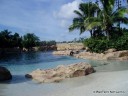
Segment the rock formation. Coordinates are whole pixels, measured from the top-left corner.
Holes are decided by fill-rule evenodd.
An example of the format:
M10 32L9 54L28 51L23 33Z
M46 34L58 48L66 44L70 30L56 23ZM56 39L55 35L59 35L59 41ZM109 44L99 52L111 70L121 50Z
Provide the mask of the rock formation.
M71 78L81 76L83 76L93 73L94 71L93 67L89 64L82 62L81 63L73 64L67 66L61 65L60 65L53 69L48 69L44 70L38 69L30 73L25 75L27 78L31 78L37 81L42 83L51 82L59 82L66 78Z
M10 72L7 68L3 67L0 66L0 81L4 81L12 79L12 76Z
M93 53L84 51L79 53L80 54L75 54L74 57L79 58L87 59L98 60L128 60L128 50L119 51L115 51L110 50L108 51L104 52L106 53Z
M64 55L73 56L74 54L78 54L79 52L79 50L66 50L62 51L54 51L53 54L56 55Z
M58 52L59 51L70 50L80 50L84 49L84 45L81 43L61 43L56 45L57 47Z
M113 49L109 49L103 53L109 53L118 51L116 49L112 48Z

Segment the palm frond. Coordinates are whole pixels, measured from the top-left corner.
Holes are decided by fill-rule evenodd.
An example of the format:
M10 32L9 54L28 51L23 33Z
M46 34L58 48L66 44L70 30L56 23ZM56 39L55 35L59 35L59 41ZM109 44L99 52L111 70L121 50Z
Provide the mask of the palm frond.
M111 14L114 16L125 16L123 15L128 14L128 9L125 7L120 7L122 8L118 9Z
M79 11L78 10L74 10L74 13L80 17L83 17L83 14Z
M116 23L120 22L124 24L128 24L128 18L126 17L119 17L114 19L114 23Z

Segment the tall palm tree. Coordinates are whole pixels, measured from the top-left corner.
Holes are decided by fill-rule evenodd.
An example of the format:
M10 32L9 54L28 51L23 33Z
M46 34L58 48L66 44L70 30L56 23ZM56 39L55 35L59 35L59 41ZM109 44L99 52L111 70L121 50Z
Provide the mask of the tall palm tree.
M86 26L84 25L87 25L83 22L88 18L91 18L90 17L94 16L97 8L98 8L96 4L90 2L88 3L81 3L79 6L79 10L75 10L74 12L77 16L77 17L73 19L73 22L71 26L70 24L69 31L73 31L75 29L79 29L80 30L80 34L81 34L86 31ZM87 31L91 31L90 32L91 38L93 34L92 32L92 29ZM89 22L89 19L88 20L88 22L85 23L90 23Z
M110 39L110 35L111 36L114 25L115 24L117 24L119 22L126 24L128 24L128 17L126 17L126 14L128 14L128 9L124 7L120 7L119 9L114 10L115 5L114 7L114 5L116 1L117 0L100 0L100 2L102 5L102 7L99 7L100 10L97 17L93 17L89 18L91 22L86 26L87 31L88 29L92 29L96 27L99 27L103 30L101 31L105 31L107 38Z

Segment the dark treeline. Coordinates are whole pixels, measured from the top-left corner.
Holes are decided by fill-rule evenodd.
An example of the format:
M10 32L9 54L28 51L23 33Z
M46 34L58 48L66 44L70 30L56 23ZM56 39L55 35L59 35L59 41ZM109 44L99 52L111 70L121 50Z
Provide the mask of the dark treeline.
M12 32L7 30L3 30L5 31L1 31L0 34L0 48L18 48L22 49L23 47L29 49L32 47L37 46L39 42L40 41L38 37L32 33L28 33L23 36L21 36L17 33L12 34Z
M49 46L56 45L56 41L40 41L39 37L38 37L33 33L27 33L23 36L21 36L17 33L12 34L12 32L7 30L4 30L0 32L0 49L4 49L4 50L8 48L14 48L18 49L23 50L24 48L29 51L30 50L34 47L39 47L46 46L44 47Z
M16 33L13 35L12 36L12 32L7 30L3 30L5 31L1 31L0 34L0 48L9 48L18 47L22 48L23 47L22 44L22 37L18 35L20 34Z

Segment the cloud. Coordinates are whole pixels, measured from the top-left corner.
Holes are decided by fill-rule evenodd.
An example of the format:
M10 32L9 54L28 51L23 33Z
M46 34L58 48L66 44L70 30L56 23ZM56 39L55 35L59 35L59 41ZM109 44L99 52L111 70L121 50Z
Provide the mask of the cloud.
M75 16L74 11L74 10L78 10L78 8L79 4L83 1L81 0L73 0L75 1L62 5L58 13L57 14L57 15L59 18L70 19L74 17Z
M66 28L70 25L72 20L76 15L74 12L74 10L78 10L79 4L83 2L82 0L74 0L73 2L69 2L65 4L63 4L60 8L60 10L55 12L54 10L53 15L53 16L58 19L60 23L59 24L61 27Z

